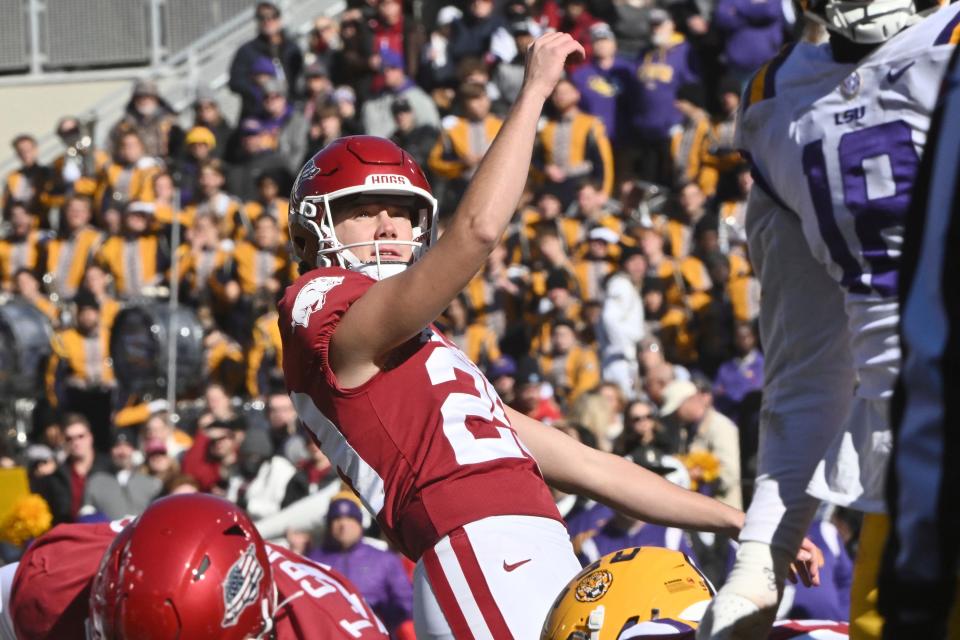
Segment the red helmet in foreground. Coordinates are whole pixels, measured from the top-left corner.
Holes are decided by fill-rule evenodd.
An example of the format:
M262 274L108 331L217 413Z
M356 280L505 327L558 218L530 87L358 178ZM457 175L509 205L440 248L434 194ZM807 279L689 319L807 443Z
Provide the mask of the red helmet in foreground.
M123 529L106 552L92 586L90 600L90 637L98 639L165 640L192 638L215 638L230 640L263 636L272 629L272 616L275 605L275 590L265 544L247 515L232 503L209 495L193 494L167 497L154 503L139 517Z
M387 139L371 136L349 136L335 140L308 160L298 175L290 197L289 230L297 260L310 266L337 266L360 271L378 279L400 272L408 265L380 259L379 242L374 240L345 245L337 237L334 228L332 207L386 201L410 208L414 235L411 241L392 241L388 243L413 245L413 261L417 260L436 239L437 204L423 171L408 153ZM376 261L362 264L349 249L364 245L374 245Z

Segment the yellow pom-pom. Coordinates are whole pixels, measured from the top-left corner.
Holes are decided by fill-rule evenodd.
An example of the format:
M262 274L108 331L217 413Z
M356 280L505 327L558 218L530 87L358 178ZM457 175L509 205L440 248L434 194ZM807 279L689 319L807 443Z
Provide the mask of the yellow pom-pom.
M710 452L705 450L695 450L681 457L681 458L691 477L691 489L696 491L701 483L706 484L710 484L719 479L720 466L718 458Z
M41 535L51 528L53 518L47 502L38 494L29 494L16 500L0 528L0 540L7 542L16 546L21 546L28 541Z

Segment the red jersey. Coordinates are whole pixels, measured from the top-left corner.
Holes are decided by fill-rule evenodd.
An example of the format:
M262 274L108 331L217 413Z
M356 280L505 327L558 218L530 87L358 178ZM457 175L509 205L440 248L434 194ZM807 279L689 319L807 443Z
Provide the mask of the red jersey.
M279 305L285 381L301 420L399 549L413 561L450 531L483 518L500 515L530 515L562 520L536 463L512 429L498 395L477 367L432 325L394 352L387 366L364 384L352 389L341 388L328 362L329 341L345 311L376 282L364 275L340 268L324 268L311 271L289 287Z
M35 541L21 559L14 577L8 609L19 639L84 640L91 586L102 557L115 537L129 520L105 524L61 524ZM345 639L387 639L386 631L349 581L338 573L279 546L267 543L267 550L278 592L277 603L283 603L287 597L303 592L276 611L274 617L277 640L340 638Z

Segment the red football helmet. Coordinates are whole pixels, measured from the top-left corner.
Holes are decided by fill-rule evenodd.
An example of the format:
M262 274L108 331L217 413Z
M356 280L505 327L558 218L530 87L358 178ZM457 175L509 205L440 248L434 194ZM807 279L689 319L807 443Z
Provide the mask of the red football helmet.
M419 258L436 239L437 204L423 171L408 153L387 139L371 136L349 136L335 140L308 160L298 175L290 197L289 231L297 259L310 267L335 265L363 272L378 280L400 272L409 264L380 258L380 244L404 244L413 246L412 262ZM408 207L412 214L413 234L412 241L369 241L343 245L335 233L331 206L334 201L347 206L362 203L365 199L380 202L386 200ZM354 247L373 245L376 261L362 264L350 250Z
M277 596L265 543L246 514L232 503L210 495L191 494L167 497L152 504L145 512L122 530L105 553L91 589L88 637L100 640L128 639L145 640L196 638L216 638L234 640L265 637L272 629Z

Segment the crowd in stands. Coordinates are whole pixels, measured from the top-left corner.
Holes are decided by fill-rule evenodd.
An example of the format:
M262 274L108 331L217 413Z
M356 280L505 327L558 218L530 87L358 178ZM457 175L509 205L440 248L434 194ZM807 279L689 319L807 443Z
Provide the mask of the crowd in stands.
M752 174L732 143L740 97L759 90L750 77L797 32L790 3L773 0L473 0L454 5L428 1L409 6L397 0L352 0L339 16L319 18L303 43L291 36L276 5L256 5L257 37L238 49L229 72L229 87L240 99L239 114L225 114L209 87L198 87L191 114L175 114L152 81L136 82L124 117L110 129L101 148L82 144L85 122L67 115L55 125L65 151L50 164L38 163L36 139L24 133L12 141L22 166L4 178L0 278L5 304L28 304L44 314L55 335L26 448L4 445L2 464L26 466L32 490L46 499L55 523L137 514L157 496L196 491L219 493L245 507L264 530L351 577L398 638L410 632L410 569L387 546L317 446L301 432L283 384L275 302L298 272L287 249L287 193L303 161L337 137L363 133L387 137L411 153L429 174L445 222L451 214L519 91L526 47L545 30L569 31L586 47L588 59L570 66L543 115L525 194L507 234L479 273L436 323L487 374L505 403L587 444L614 452L740 509L748 505L755 468L764 361L755 323L760 292L747 255L744 214ZM202 328L202 381L178 394L193 409L166 406L161 393L143 393L112 368L111 328L123 310L168 298L174 291ZM587 563L616 548L649 543L681 549L697 559L718 587L732 561L731 540L637 522L578 496L555 495L580 557ZM800 588L789 601L795 616L845 619L855 521L835 511L817 521L810 533L827 554L826 586L816 593Z

